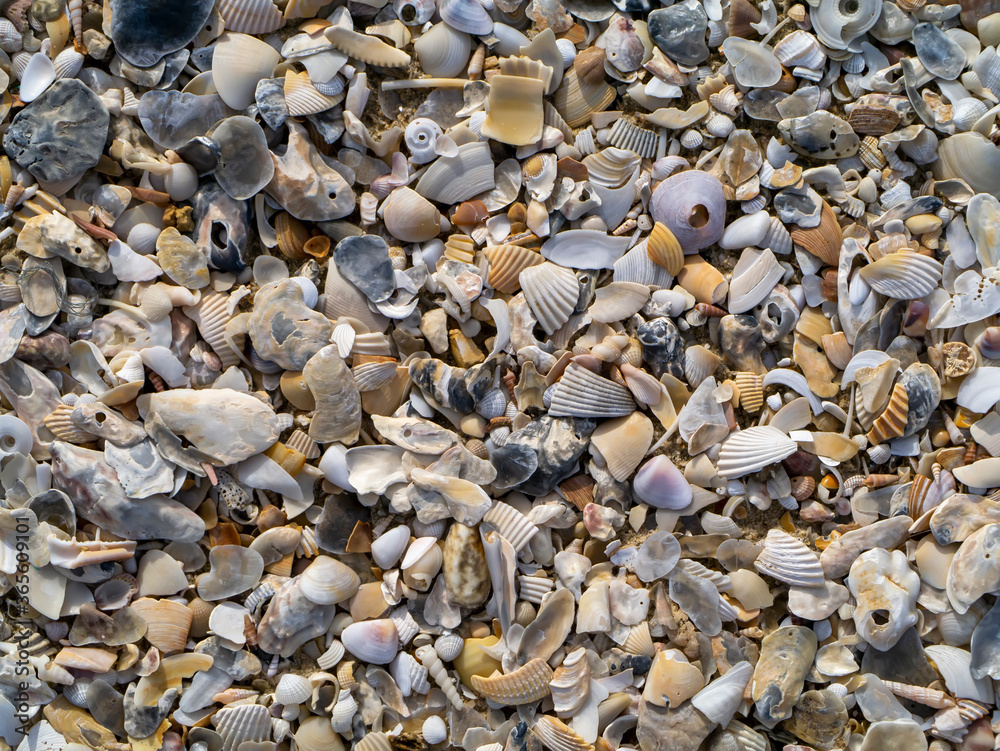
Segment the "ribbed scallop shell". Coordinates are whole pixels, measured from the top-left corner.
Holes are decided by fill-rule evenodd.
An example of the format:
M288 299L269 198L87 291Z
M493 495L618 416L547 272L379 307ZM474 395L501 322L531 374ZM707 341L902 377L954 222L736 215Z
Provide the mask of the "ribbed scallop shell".
M650 260L667 270L670 275L677 276L683 267L684 263L684 251L676 237L662 222L656 222L647 239L646 250Z
M571 728L559 719L548 715L545 715L537 718L535 723L531 730L547 749L551 751L594 751L594 746L583 739Z
M89 443L98 440L96 436L78 427L69 419L74 410L73 405L61 404L51 413L43 419L43 423L53 434L57 440L78 445Z
M635 404L626 388L596 374L579 364L574 362L569 365L555 388L548 414L555 416L598 417L616 417L631 414L635 409Z
M384 361L374 361L358 364L352 370L359 392L375 391L385 386L395 377L398 364L394 359Z
M751 372L737 372L733 378L734 382L739 390L739 399L740 407L752 415L759 412L763 404L764 398L762 385L760 376Z
M274 696L276 702L285 705L293 705L302 703L308 700L312 693L312 684L308 679L302 676L288 673L282 676L275 689Z
M741 105L741 97L732 84L729 84L719 91L710 95L709 100L713 107L723 113L731 116L735 116L739 110Z
M346 651L342 643L335 639L323 654L317 660L317 665L324 670L329 670L339 663Z
M475 242L473 238L463 234L456 233L449 236L445 244L445 250L444 255L449 259L463 263L472 264L475 258Z
M616 94L615 89L603 81L597 84L592 84L580 79L574 68L570 68L566 72L560 85L553 95L553 104L571 128L579 127L589 120L592 113L604 110L614 99Z
M164 653L169 653L183 650L195 614L187 606L170 600L156 600L148 598L143 598L134 602L132 606L147 623L146 639Z
M943 265L935 259L913 251L903 249L884 257L860 269L859 275L876 291L890 298L904 300L919 299L931 293L936 287L942 276Z
M380 733L368 733L354 745L353 751L392 751L392 746L386 733L378 732Z
M298 73L288 70L285 75L283 91L289 115L298 117L325 112L343 101L345 95L328 96L319 92L310 80L308 73L303 72Z
M759 470L784 459L796 451L799 446L778 429L768 426L755 426L734 434L722 444L717 465L719 475L728 479L734 479Z
M540 265L545 262L541 254L531 249L515 245L498 245L486 248L483 252L490 264L488 280L489 285L498 291L507 294L515 294L521 289L520 276L521 272L528 268Z
M764 549L754 562L754 566L760 573L793 586L815 587L825 585L825 575L817 555L798 539L779 529L771 529L763 543Z
M515 508L498 500L491 509L484 515L483 520L493 526L496 531L511 544L515 551L520 551L529 540L538 532L538 528L525 516Z
M216 7L225 22L225 28L229 31L254 35L270 33L284 26L284 20L281 12L271 0L218 0Z
M151 322L158 322L166 319L173 309L173 303L164 285L154 284L144 290L141 298L139 308Z
M793 248L793 241L791 236L787 229L778 217L772 217L770 221L770 228L759 244L761 248L770 248L775 254L786 255L792 252Z
M608 188L616 188L621 186L631 177L641 160L639 156L630 151L613 147L608 147L600 152L583 158L583 164L588 168L588 177L593 184Z
M259 705L240 705L223 707L213 716L212 721L224 742L221 751L236 751L242 743L249 741L258 742L269 740L271 731L270 715L266 706Z
M578 648L565 657L562 665L557 668L551 676L549 684L551 692L555 711L565 715L575 713L585 702L589 693L591 674L590 668L585 648Z
M614 123L608 136L608 141L612 146L631 151L644 158L652 159L656 154L659 137L655 131L644 129L625 119L619 119Z
M596 153L599 149L596 138L596 132L592 125L576 134L574 144L578 151L584 156Z
M518 578L519 586L519 595L522 600L536 604L540 604L547 594L553 590L555 583L549 578L542 576L531 576L523 575Z
M649 255L647 242L638 244L627 252L613 264L614 274L613 280L617 282L629 282L648 285L657 288L664 288L669 286L672 280L672 275L663 267L654 262Z
M553 672L544 659L536 658L516 670L505 675L496 675L486 678L476 675L471 676L472 687L476 692L498 704L510 706L529 703L542 699L550 693L549 681L553 678Z
M68 78L74 78L80 71L84 62L84 56L71 47L68 47L57 55L53 62L53 66L55 70L57 79Z
M434 647L442 661L450 662L457 658L462 651L465 643L463 637L455 633L448 633L442 635L435 640Z
M653 657L655 653L655 647L651 635L648 622L644 621L631 628L629 633L622 645L622 649L631 654Z
M199 305L183 308L184 313L195 322L202 337L219 357L225 368L231 367L240 361L235 351L227 344L225 336L226 325L232 318L228 310L229 296L212 290L203 294Z
M573 271L549 262L544 262L524 269L521 273L519 279L526 300L537 321L548 335L552 335L569 320L579 299L579 283Z
M696 388L706 378L714 373L722 362L722 358L712 352L702 345L694 345L685 349L684 365L685 377L690 385Z
M908 414L908 393L901 383L896 383L894 387L888 403L885 409L873 422L867 437L871 444L878 444L903 435L906 426Z
M321 452L317 443L303 431L299 430L295 430L285 441L286 446L304 455L308 459L313 459L318 458Z

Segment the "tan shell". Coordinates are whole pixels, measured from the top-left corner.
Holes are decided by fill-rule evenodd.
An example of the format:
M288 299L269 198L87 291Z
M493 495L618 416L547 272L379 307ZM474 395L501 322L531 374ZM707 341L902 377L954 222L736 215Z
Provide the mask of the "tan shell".
M553 751L594 751L594 746L583 739L571 728L559 719L545 715L538 718L530 731L535 734L545 747Z
M702 256L697 254L686 257L683 267L677 276L677 283L691 294L698 302L714 305L720 304L725 298L728 292L728 284L720 271L705 260Z
M505 675L496 674L488 678L475 675L471 677L472 688L478 693L499 704L508 705L524 704L542 699L550 693L549 681L553 679L553 672L544 659L536 658L514 671Z
M373 65L384 67L407 67L412 60L409 55L375 38L342 26L331 26L324 31L325 38L335 47L351 57Z
M796 229L791 232L791 237L794 242L822 260L829 265L834 266L838 264L840 251L843 240L843 234L832 208L825 201L821 211L821 218L820 223L817 227L809 229Z
M625 417L621 417L603 422L592 435L592 442L604 458L610 473L620 482L626 481L642 460L653 440L653 424L643 413L637 411Z
M705 686L704 676L699 669L685 660L682 654L676 650L667 650L657 654L650 669L643 692L643 699L657 706L666 707L676 707L693 696Z
M50 430L57 440L75 444L85 444L97 440L96 436L78 427L69 419L74 410L74 406L61 404L50 414L43 419L43 424Z
M737 372L733 379L739 391L739 402L741 407L750 414L757 414L763 405L764 397L761 376L751 372Z
M132 607L147 623L146 640L166 654L180 651L184 649L194 616L193 611L183 604L170 600L157 600L149 598L142 598L132 603Z
M527 268L542 264L545 260L540 253L525 247L505 244L486 248L483 252L490 264L488 283L497 291L508 294L515 294L521 289L519 277L522 271Z
M684 254L683 249L674 234L662 223L656 222L647 240L647 254L651 260L667 270L673 276L677 276L681 271L684 265Z
M894 387L888 404L882 414L875 419L871 429L868 434L869 441L874 445L902 435L907 423L908 407L908 395L902 384L897 383Z

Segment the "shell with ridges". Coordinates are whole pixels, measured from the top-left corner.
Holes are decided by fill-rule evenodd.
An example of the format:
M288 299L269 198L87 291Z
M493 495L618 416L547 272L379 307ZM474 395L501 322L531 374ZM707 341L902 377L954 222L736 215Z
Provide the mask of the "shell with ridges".
M547 334L552 335L567 321L574 310L579 297L579 283L573 271L550 262L545 262L524 268L518 276L523 293L534 316Z
M571 714L577 711L586 701L588 697L591 673L585 649L578 648L567 655L562 664L552 674L549 685L551 689L553 704L555 711L563 715Z
M521 289L520 274L527 268L543 264L545 260L540 253L525 247L514 245L498 245L486 248L483 252L490 264L488 282L495 290L507 294L515 294Z
M554 416L599 417L616 417L631 414L635 409L635 405L627 389L594 373L576 362L569 365L554 390L549 413Z
M495 675L488 678L475 675L471 676L472 687L478 693L496 703L509 706L529 703L543 698L550 693L549 681L553 679L553 672L544 659L536 658L512 672L505 675Z
M756 426L733 434L721 447L717 468L720 476L730 479L738 478L785 459L798 449L798 445L779 430L770 426Z
M764 549L754 562L754 566L761 573L791 585L807 587L819 587L825 585L825 575L817 555L799 540L779 529L771 529L764 541Z

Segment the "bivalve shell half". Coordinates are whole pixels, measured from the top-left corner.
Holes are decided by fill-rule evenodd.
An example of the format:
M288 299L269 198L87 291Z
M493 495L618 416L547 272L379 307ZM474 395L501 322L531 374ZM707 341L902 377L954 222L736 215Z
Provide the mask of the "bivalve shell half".
M342 633L341 640L347 650L361 660L375 664L386 665L390 663L399 652L399 640L396 625L390 618L353 623L346 627Z
M734 434L721 446L717 468L720 476L729 479L741 477L783 460L798 449L797 443L779 430L769 426L755 426Z
M546 261L538 252L521 246L504 244L486 248L483 252L490 264L488 281L491 287L500 292L507 294L515 294L521 289L520 275L525 269L542 264Z
M665 269L673 276L678 276L684 265L684 251L673 232L661 222L655 222L652 230L647 240L646 249L649 257L652 261Z
M818 556L799 540L780 529L771 529L764 541L764 549L754 562L755 568L761 573L790 585L806 587L822 587L825 583L825 575Z
M275 689L274 694L275 701L283 705L294 705L302 703L308 700L312 693L312 683L303 676L287 673L281 677Z
M273 47L255 37L238 33L225 33L216 44L212 59L212 68L213 80L219 95L228 106L240 112L254 102L256 88L259 81L270 77L274 68L280 60L280 55Z
M518 278L527 302L536 319L548 335L554 334L571 316L576 306L580 293L579 281L573 271L550 262L545 262L524 268Z
M623 482L629 478L642 460L653 440L653 425L649 418L638 410L628 416L606 421L595 430L592 436L592 443L602 455L609 471L616 480Z
M531 730L549 751L594 751L594 746L586 741L569 726L557 718L547 715L537 718Z
M937 287L943 272L943 265L935 259L908 249L902 249L861 268L859 274L875 291L894 299L907 300L918 299L926 296Z
M626 388L594 373L580 364L574 362L569 365L554 390L548 413L553 416L598 417L617 417L631 414L635 409L635 404Z
M265 34L275 31L284 25L282 13L271 0L218 0L216 7L225 22L225 29L232 32L254 35Z
M305 597L312 602L321 605L330 605L342 602L353 596L359 590L360 580L358 574L341 562L327 556L317 556L301 575L300 590Z

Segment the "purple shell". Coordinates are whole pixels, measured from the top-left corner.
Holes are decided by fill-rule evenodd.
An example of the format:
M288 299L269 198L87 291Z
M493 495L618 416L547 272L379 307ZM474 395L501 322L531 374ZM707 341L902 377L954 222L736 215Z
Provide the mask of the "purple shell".
M712 245L721 238L725 227L726 201L722 183L710 174L695 170L688 170L669 177L661 182L654 191L651 199L650 208L653 220L663 223L674 234L686 253L692 253Z
M633 491L636 496L648 504L657 508L677 510L689 506L693 499L693 491L690 484L681 471L665 455L658 455L646 462L636 474L633 480Z

